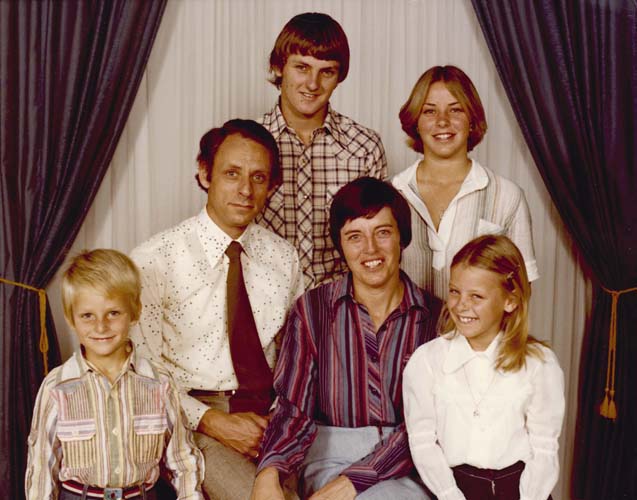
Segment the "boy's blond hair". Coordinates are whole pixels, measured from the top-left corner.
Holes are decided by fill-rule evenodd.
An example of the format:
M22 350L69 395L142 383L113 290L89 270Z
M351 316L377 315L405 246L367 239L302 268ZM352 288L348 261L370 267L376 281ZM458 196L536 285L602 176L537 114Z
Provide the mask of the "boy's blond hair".
M71 326L74 326L72 306L74 300L78 293L88 289L99 293L109 298L119 297L126 302L132 321L138 321L141 311L141 281L139 271L131 259L119 251L111 249L96 249L90 251L84 250L72 258L63 275L61 287L63 308L65 317Z

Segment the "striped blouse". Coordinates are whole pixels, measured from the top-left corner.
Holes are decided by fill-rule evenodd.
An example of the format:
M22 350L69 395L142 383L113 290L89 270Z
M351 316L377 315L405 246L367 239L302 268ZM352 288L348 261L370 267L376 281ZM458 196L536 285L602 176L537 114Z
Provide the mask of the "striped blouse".
M408 201L412 209L412 242L402 253L401 267L417 285L445 300L447 295L451 261L456 253L473 238L486 234L502 234L508 236L518 247L524 258L529 281L535 281L539 276L534 250L530 215L524 192L518 185L482 166L472 159L472 166L459 191L446 209L436 230L428 210L419 193L416 178L418 161L392 178L392 183Z
M26 500L38 500L58 498L60 483L68 480L99 487L128 487L144 483L153 485L159 477L159 464L163 456L168 470L173 474L173 484L181 500L203 500L200 487L203 476L203 458L186 426L175 384L167 371L132 353L119 377L112 384L83 357L78 349L70 359L50 372L41 385L36 402L31 430L28 439L28 462L25 482Z
M297 301L288 318L280 356L275 372L275 387L278 399L262 442L258 471L271 465L285 475L295 472L302 463L306 452L315 438L317 424L342 427L395 426L395 431L384 438L370 455L363 457L343 472L360 492L381 481L406 475L414 468L409 451L403 415L402 388L402 371L408 359L417 347L435 336L435 326L440 308L440 301L413 284L405 274L400 275L406 287L402 301L377 331L366 308L354 300L350 274L341 279L310 290Z

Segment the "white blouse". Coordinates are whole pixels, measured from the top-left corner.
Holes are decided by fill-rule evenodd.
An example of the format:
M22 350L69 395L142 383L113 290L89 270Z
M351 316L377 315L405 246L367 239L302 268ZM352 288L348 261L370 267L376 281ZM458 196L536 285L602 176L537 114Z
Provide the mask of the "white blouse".
M502 469L520 460L526 464L520 480L520 500L546 500L557 481L559 473L558 444L565 408L563 374L555 355L550 349L540 346L545 360L527 356L525 367L516 372L505 372L493 369L500 334L483 353L474 351L464 336L452 332L419 347L408 362L403 375L403 390L405 418L413 460L423 481L440 500L453 500L466 498L456 486L451 467L466 464L481 468Z

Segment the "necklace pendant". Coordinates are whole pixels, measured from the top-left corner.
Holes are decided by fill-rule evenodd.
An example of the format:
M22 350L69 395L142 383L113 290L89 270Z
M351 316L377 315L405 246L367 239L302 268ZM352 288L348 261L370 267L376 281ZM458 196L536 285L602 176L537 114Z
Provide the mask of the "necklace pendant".
M476 407L476 409L474 409L473 414L474 417L479 417L480 415L479 411Z

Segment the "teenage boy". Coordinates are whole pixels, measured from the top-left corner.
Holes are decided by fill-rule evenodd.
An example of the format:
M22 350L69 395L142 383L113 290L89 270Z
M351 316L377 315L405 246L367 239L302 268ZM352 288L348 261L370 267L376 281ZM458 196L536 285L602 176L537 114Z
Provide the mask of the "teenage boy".
M62 279L62 299L65 318L77 334L81 346L67 362L51 371L42 383L37 397L28 445L28 461L25 484L26 500L103 498L155 500L157 496L154 486L159 476L159 465L162 460L172 475L172 483L180 500L203 500L200 487L203 476L203 457L195 445L182 413L178 390L168 370L138 355L129 339L129 327L139 319L141 284L138 270L128 257L114 250L98 249L81 253L72 260Z
M328 234L328 212L332 197L341 186L361 176L370 176L383 179L387 174L387 164L381 139L377 133L334 111L329 102L332 92L348 75L350 55L347 38L340 24L328 15L320 13L305 13L293 17L281 31L270 54L271 81L280 91L280 97L275 107L262 118L262 123L273 135L279 146L283 180L282 184L272 195L258 221L292 243L298 250L306 288L313 287L345 271L345 267Z
M200 141L197 180L207 194L207 203L198 215L152 237L134 250L131 255L142 273L144 311L132 336L141 351L170 369L184 392L182 404L197 445L204 453L206 472L203 487L204 493L217 500L245 500L249 495L255 475L254 462L272 401L272 373L276 351L275 338L285 321L289 307L302 291L302 276L296 251L290 243L253 221L263 207L268 195L280 182L279 156L276 143L266 128L251 120L234 119L205 133Z

